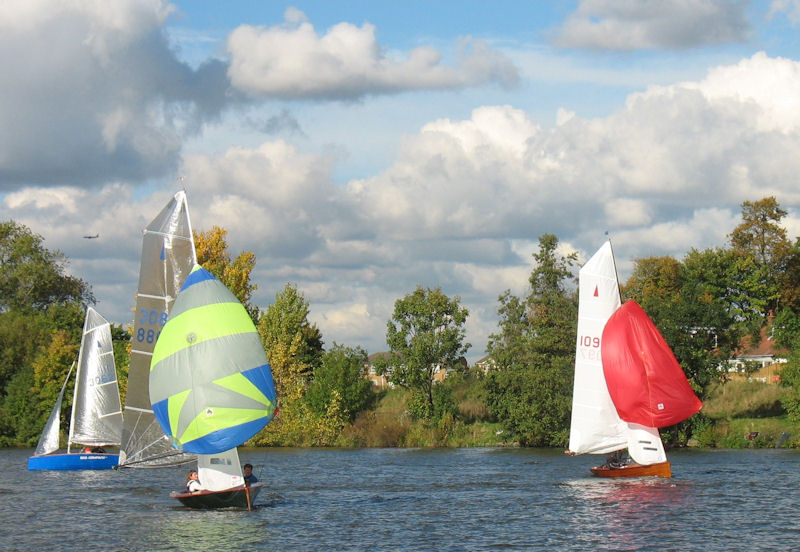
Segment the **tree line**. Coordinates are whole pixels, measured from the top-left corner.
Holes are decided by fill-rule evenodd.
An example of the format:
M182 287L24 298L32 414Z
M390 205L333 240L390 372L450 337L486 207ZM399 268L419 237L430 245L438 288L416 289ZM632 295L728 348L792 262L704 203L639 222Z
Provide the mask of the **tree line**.
M500 427L506 439L525 446L564 447L568 440L577 321L577 254L561 254L557 235L541 235L525 295L517 296L506 290L498 299L498 327L488 340L486 370L466 366L465 325L469 314L459 297L449 297L439 289L419 287L396 301L386 327L387 353L373 362L374 369L390 378L402 400L398 413L389 420L378 416L379 403L391 400L386 391L376 392L364 375L369 360L364 348L334 343L326 348L321 331L308 320L310 305L296 285L289 283L276 294L274 302L263 310L250 302L256 286L249 278L257 260L251 251L232 258L228 252L225 229L194 233L199 262L228 286L244 304L257 326L272 368L278 394L279 413L267 427L247 444L257 446L316 446L381 444L448 443L447 437L471 424L490 423ZM748 339L757 340L762 327L769 325L777 344L787 350L789 360L782 372L782 384L789 389L783 405L790 418L800 419L800 239L790 240L780 221L788 214L773 196L742 204L741 219L722 248L692 249L680 260L666 256L635 259L632 273L620 289L623 300L635 299L653 320L673 350L697 395L704 400L712 385L729 378L728 362ZM66 274L67 260L61 252L47 250L41 237L10 220L0 226L0 446L33 446L78 349L85 307L94 301L89 284ZM111 325L121 391L124 396L129 345L129 326ZM681 444L712 422L701 413L663 432L666 444ZM406 436L378 442L365 436L365 428L371 426L385 432L387 425L401 427ZM442 384L435 383L434 374L444 367L450 375ZM434 436L426 441L421 432Z

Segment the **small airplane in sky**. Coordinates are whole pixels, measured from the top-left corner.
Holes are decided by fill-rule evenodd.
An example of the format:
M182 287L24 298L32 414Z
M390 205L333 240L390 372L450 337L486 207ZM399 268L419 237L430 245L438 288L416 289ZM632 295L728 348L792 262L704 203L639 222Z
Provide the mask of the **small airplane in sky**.
M94 235L84 235L83 238L88 239L92 239L99 238L99 233L98 233Z

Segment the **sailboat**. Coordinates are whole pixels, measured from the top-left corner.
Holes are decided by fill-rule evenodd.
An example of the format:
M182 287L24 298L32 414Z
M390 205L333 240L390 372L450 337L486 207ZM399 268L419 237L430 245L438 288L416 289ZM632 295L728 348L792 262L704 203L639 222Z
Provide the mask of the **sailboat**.
M153 351L149 383L149 395L155 417L176 450L197 454L199 480L204 490L193 493L171 493L173 497L192 508L237 507L251 509L262 483L245 485L236 448L261 430L275 415L276 395L270 367L259 335L246 309L228 289L208 271L196 265L186 279Z
M671 470L658 429L680 422L697 412L702 406L669 347L645 312L633 300L621 305L618 281L611 243L607 240L579 271L579 308L572 412L569 449L570 454L608 454L627 449L631 462L609 463L591 468L593 474L603 477L671 476Z
M106 446L119 446L122 426L122 413L109 323L91 307L87 307L77 365L76 376L66 453L52 454L59 449L60 418L63 396L75 363L71 366L33 455L28 460L28 470L90 470L110 469L117 465L119 455L100 452L71 452L72 445L83 445L91 450Z
M194 461L194 455L181 453L175 450L155 419L149 399L149 385L150 365L153 349L183 282L197 261L185 191L178 191L144 230L131 348L119 467L159 467L175 465Z

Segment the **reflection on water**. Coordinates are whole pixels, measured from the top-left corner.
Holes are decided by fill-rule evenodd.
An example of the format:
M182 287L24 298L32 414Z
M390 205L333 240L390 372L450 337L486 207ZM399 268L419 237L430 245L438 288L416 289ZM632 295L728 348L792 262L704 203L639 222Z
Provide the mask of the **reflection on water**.
M587 478L579 480L565 481L562 486L574 502L574 517L571 524L575 542L591 542L602 549L635 550L651 546L656 547L656 542L648 544L648 540L655 535L668 535L676 527L685 523L680 514L691 490L686 488L686 483L671 479L655 478L608 479L598 478ZM605 542L593 542L597 535L603 535Z
M169 497L169 491L182 487L186 468L89 472L27 472L28 450L0 450L0 457L8 468L0 484L0 550L84 549L89 542L94 550L392 550L755 550L800 548L796 510L800 475L800 452L785 450L747 451L679 451L670 454L675 476L671 479L606 479L590 476L591 457L566 457L558 451L519 449L383 449L349 450L250 449L241 451L241 461L266 465L260 479L267 484L258 497L255 511L193 511Z

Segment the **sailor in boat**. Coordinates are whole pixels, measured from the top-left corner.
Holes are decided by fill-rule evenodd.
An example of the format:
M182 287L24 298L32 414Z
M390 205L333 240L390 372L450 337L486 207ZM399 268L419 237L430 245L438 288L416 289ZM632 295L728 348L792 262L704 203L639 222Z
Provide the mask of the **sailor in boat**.
M254 483L258 482L258 478L252 473L253 467L250 463L243 464L243 474L246 487Z
M632 463L631 459L628 455L626 450L622 449L613 452L607 459L603 467L610 469L618 469L626 466Z
M198 492L202 490L202 486L198 478L198 471L193 469L188 472L187 477L186 488L187 492L194 493Z

